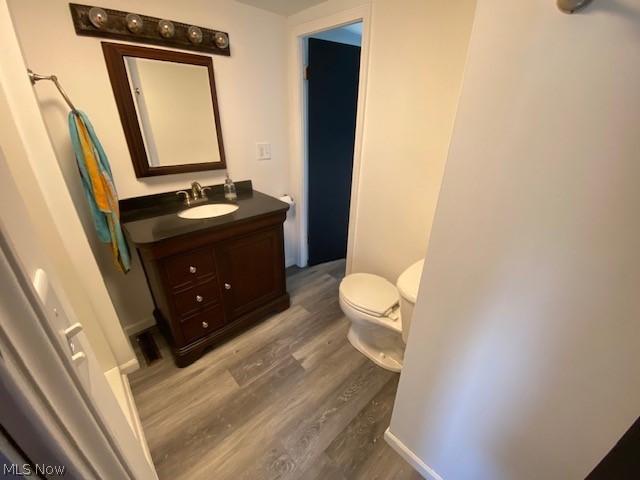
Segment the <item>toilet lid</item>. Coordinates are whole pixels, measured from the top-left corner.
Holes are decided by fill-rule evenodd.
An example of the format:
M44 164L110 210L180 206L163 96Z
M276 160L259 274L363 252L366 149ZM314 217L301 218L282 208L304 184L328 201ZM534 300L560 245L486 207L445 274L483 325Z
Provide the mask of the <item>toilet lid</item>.
M423 259L416 262L406 269L399 277L396 285L401 295L406 299L412 303L416 303L418 291L419 287L424 264L424 259Z
M377 317L383 316L400 301L397 289L390 282L383 278L376 275L363 273L357 273L346 276L342 281L340 285L340 293L345 300L356 309Z

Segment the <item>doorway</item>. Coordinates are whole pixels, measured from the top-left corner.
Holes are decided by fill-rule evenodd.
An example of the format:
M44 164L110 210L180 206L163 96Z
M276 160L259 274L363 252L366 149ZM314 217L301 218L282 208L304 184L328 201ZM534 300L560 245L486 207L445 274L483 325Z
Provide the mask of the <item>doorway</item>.
M307 232L308 266L346 258L347 249L357 117L362 33L362 21L313 34L304 38L306 91L307 171Z

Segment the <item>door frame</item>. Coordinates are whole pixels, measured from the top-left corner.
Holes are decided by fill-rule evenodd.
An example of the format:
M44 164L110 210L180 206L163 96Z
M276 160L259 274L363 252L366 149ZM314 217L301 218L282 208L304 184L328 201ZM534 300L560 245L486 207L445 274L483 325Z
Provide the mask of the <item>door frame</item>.
M308 264L308 160L307 83L303 75L305 64L305 37L313 34L362 21L362 36L355 137L349 218L346 265L346 273L350 273L351 269L358 209L362 160L362 152L369 59L371 19L371 6L366 4L292 27L289 36L289 54L291 95L290 116L292 120L291 153L291 184L296 199L295 232L298 248L296 265L303 267Z

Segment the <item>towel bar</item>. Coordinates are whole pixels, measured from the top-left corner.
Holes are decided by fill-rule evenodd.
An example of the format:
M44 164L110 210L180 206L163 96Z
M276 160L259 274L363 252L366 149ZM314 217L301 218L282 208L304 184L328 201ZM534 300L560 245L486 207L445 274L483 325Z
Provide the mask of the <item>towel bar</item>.
M52 81L60 93L67 104L70 108L72 112L76 113L77 110L72 102L69 98L64 91L55 75L43 75L35 73L32 70L28 69L28 75L32 85L35 85L37 81L46 80Z
M587 6L593 0L558 0L558 7L562 12L571 14Z

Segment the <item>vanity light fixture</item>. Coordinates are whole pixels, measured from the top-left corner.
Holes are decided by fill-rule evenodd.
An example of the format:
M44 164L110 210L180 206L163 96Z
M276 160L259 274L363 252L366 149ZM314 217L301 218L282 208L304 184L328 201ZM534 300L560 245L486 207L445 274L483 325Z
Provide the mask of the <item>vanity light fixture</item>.
M172 38L175 33L175 26L171 21L167 20L160 20L158 23L158 30L160 34L164 38Z
M140 15L132 13L128 13L125 18L126 24L128 30L133 33L137 33L141 32L143 28L144 22Z
M215 32L214 37L214 42L216 46L222 49L227 48L229 45L229 39L227 34L223 32Z
M202 31L199 27L195 26L190 26L187 31L187 35L190 41L194 44L199 44L201 43L203 39L203 35Z
M69 7L74 28L77 35L105 38L133 42L159 45L170 48L203 52L216 55L230 56L231 52L229 34L217 28L209 28L191 23L184 23L165 18L140 14L134 11L122 11L98 6L69 3Z
M97 7L92 7L89 11L88 15L90 21L93 26L99 29L104 29L108 21L108 15L104 9Z
M559 9L565 13L571 14L587 6L593 0L558 0L557 4Z

